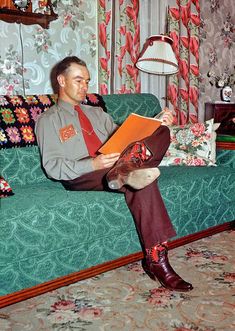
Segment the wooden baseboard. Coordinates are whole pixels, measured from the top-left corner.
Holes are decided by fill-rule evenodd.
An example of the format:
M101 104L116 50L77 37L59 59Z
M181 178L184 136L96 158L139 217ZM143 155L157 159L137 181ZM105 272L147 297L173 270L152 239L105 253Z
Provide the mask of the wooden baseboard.
M63 277L58 278L54 280L37 285L33 287L29 288L7 295L0 297L0 308L31 298L56 289L64 286L69 285L78 281L83 280L114 269L140 260L144 257L142 252L138 252L133 254L119 258L115 260L106 262L102 264L77 272L71 274ZM235 221L231 221L220 225L215 226L205 230L192 234L186 236L169 242L169 250L189 243L212 235L223 231L235 229Z
M216 144L216 148L219 149L234 150L235 150L235 142L227 142L217 141Z

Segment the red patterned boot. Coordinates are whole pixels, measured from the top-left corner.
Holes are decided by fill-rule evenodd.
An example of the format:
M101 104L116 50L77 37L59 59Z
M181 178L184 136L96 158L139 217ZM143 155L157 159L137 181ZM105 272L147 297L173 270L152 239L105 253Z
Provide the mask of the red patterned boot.
M135 189L141 189L145 187L150 184L159 177L160 173L159 169L157 167L153 168L148 168L144 167L144 162L150 159L151 155L150 151L146 148L145 144L141 142L137 142L132 145L125 150L111 170L107 173L106 177L108 184L109 188L116 190L121 188L124 185L128 185Z
M174 271L170 264L168 260L168 250L166 244L159 244L146 251L147 251L146 257L143 261L143 268L150 278L154 280L158 280L162 286L170 290L185 292L192 290L193 288L192 284L185 281Z

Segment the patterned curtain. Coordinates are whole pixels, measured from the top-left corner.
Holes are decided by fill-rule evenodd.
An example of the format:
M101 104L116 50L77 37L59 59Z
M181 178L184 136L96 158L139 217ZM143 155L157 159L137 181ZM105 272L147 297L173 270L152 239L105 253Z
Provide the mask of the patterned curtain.
M176 0L177 4L176 6L169 6L168 19L169 34L174 42L173 47L177 57L179 65L179 73L170 77L169 79L167 95L169 103L169 108L174 108L175 118L175 122L179 124L194 123L198 121L198 109L199 87L199 39L200 17L200 7L199 0Z
M139 9L139 0L99 0L99 20L98 24L99 30L99 90L100 94L106 94L135 93L140 92L139 72L134 65L140 50L140 40Z

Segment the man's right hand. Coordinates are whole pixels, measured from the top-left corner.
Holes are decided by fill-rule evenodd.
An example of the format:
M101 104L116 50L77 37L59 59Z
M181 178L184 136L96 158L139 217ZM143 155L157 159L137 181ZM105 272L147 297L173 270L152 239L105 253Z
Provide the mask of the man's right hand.
M94 158L93 158L92 162L94 170L98 170L112 167L118 159L120 155L120 153L112 153L110 154L101 154Z

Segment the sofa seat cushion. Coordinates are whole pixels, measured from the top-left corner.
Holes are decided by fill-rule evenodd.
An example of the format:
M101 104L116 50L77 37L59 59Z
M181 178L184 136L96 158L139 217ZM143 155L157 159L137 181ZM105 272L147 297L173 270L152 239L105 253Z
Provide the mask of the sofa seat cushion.
M10 204L3 200L2 207L2 215L0 223L0 245L1 249L0 270L0 295L12 292L47 281L115 259L141 250L134 224L129 211L125 203L123 194L104 192L79 192L67 191L58 183L49 181L45 183L23 186L15 186L15 193Z
M2 219L0 223L0 244L5 253L1 260L0 265L46 252L59 250L64 248L81 244L93 245L98 240L106 238L115 242L119 236L126 237L131 232L135 233L135 227L123 194L119 193L83 191L84 192L66 191L59 182L47 181L42 183L23 186L15 186L15 195L8 199L2 199ZM159 181L159 186L168 211L178 235L184 235L195 232L207 227L212 226L219 222L223 222L226 214L226 219L235 220L235 170L227 167L198 168L192 167L179 168L175 167L161 167L161 175ZM204 220L205 224L201 224L200 218Z
M127 206L124 201L124 195L115 193L105 192L94 192L90 191L82 192L66 191L60 183L48 181L45 183L23 186L15 186L15 195L11 197L11 201L2 203L3 218L0 224L0 244L5 253L1 260L0 265L46 252L60 250L71 246L88 245L93 245L98 241L107 239L112 241L112 238L122 237L124 241L125 236L129 235L130 231L136 232L134 225Z
M15 185L15 195L7 199L2 199L0 229L0 243L2 255L0 261L0 295L32 286L77 271L136 252L141 250L133 219L125 203L124 195L120 193L100 192L80 192L66 191L60 183L47 180L40 183L24 185ZM235 219L235 170L228 167L161 167L161 175L159 181L159 186L168 211L177 232L177 237L181 237L227 221Z

